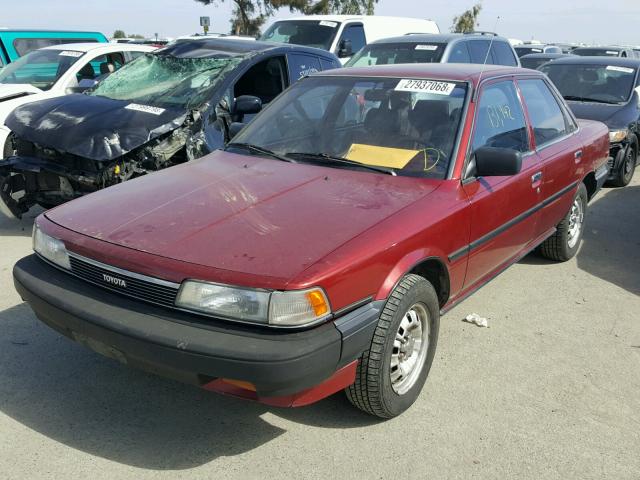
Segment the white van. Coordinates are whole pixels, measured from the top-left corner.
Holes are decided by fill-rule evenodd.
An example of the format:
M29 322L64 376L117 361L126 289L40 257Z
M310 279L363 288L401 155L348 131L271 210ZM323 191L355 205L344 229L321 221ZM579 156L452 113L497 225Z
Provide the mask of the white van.
M297 44L324 49L336 54L344 65L352 55L367 44L380 39L414 33L432 33L436 34L440 32L438 25L433 20L399 17L372 16L327 15L311 15L300 17L295 17L276 21L270 25L258 40Z

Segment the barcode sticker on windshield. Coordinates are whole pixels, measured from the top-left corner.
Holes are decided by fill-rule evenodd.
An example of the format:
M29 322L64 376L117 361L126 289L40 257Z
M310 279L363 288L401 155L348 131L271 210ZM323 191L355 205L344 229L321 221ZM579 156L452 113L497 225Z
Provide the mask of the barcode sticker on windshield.
M612 66L607 66L606 68L607 70L620 72L627 73L633 73L634 71L634 69L626 67Z
M124 107L125 109L143 112L148 113L155 115L160 115L165 112L165 109L156 107L131 103Z
M402 79L395 88L396 91L428 93L442 95L450 95L455 87L454 83L426 80Z
M77 58L83 55L83 52L75 51L61 51L59 54L59 56L64 56Z
M319 24L320 26L324 26L334 28L337 26L337 23L332 21L320 21Z
M415 50L422 50L433 51L437 50L438 46L436 45L416 45L415 48Z
M609 55L618 55L619 52L617 51L606 51L606 54Z

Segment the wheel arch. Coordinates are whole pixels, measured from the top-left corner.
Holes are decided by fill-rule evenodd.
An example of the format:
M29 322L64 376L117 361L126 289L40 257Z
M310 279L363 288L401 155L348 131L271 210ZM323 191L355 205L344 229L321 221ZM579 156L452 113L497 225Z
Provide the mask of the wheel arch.
M400 282L405 275L410 274L416 274L428 280L433 286L437 294L440 307L442 308L448 301L450 294L450 274L445 262L441 256L431 254L421 251L411 253L406 256L394 267L386 278L381 287L375 296L376 299L385 299Z
M590 172L583 178L582 183L586 186L588 199L590 201L597 192L598 188L595 172Z

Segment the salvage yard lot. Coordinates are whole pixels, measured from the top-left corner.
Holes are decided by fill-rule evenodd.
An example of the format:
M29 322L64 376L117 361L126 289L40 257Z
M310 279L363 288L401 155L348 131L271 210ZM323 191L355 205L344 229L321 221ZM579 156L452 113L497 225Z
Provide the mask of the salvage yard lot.
M437 353L430 376L417 403L402 416L383 422L354 410L340 394L312 406L295 410L276 409L220 396L126 368L65 339L39 322L13 289L11 266L30 251L32 217L19 221L0 218L0 479L44 478L299 478L302 470L306 478L390 478L399 476L421 478L638 478L640 472L640 204L640 174L624 189L605 189L590 206L583 246L575 259L558 265L531 254L443 317ZM490 318L487 330L460 321L471 311Z

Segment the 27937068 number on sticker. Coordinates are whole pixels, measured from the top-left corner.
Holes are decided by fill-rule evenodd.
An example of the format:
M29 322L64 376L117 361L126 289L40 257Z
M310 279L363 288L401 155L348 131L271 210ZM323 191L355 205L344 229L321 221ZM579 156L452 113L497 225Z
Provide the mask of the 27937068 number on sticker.
M453 91L455 87L455 83L428 80L402 79L395 88L396 91L415 92L445 95L450 95Z

